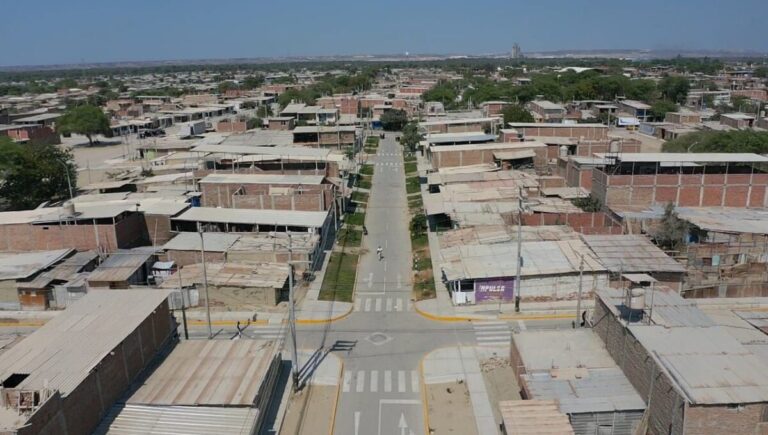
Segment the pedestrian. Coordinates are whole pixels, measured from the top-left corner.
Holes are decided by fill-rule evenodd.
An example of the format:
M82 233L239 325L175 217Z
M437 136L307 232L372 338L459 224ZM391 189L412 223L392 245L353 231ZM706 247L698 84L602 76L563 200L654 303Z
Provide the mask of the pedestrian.
M381 246L379 245L377 249L377 253L379 261L383 258L383 250Z
M366 226L364 224L363 227L363 234L366 235L368 234L368 231Z

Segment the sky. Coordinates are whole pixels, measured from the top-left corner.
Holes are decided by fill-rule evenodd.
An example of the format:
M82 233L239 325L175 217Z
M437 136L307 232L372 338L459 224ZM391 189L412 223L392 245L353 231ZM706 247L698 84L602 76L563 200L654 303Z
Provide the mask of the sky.
M768 0L472 0L398 0L380 1L358 0L229 0L211 1L189 0L133 0L128 2L109 0L5 0L0 6L0 66L154 60L250 57L282 57L324 55L421 53L442 54L476 54L509 52L516 41L524 52L570 49L610 49L615 48L745 50L768 52Z

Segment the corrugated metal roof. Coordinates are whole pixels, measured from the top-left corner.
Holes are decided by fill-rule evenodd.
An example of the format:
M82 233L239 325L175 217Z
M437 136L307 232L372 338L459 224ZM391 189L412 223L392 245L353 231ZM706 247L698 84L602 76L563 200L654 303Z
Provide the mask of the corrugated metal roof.
M268 225L291 226L315 228L321 228L328 217L328 212L318 211L272 210L240 209L201 207L193 207L174 219L181 221L253 224L251 225Z
M441 251L441 265L446 278L450 281L465 279L492 278L514 276L516 270L517 254L517 242L488 245L469 245L452 247ZM584 269L586 273L602 272L606 271L586 245L580 240L522 242L523 267L521 269L521 276L534 276L560 274L578 273L581 255L584 259Z
M239 154L248 155L264 155L277 156L289 158L293 155L316 157L320 161L324 160L331 154L331 150L320 148L298 147L279 146L275 147L261 146L219 144L204 144L193 147L191 151L198 152Z
M670 257L646 238L639 235L583 235L582 238L595 253L603 264L612 272L670 272L685 273L685 267Z
M548 371L552 369L580 367L587 368L606 368L617 367L615 362L608 353L602 340L590 329L578 329L574 330L524 331L513 333L512 340L518 350L527 372Z
M423 121L418 123L419 127L423 127L441 125L447 125L475 123L480 123L501 122L501 117L473 117L471 118L449 118L437 120Z
M606 412L640 410L645 409L645 402L635 390L620 368L616 367L580 370L575 376L567 372L549 371L524 374L521 377L533 399L554 400L558 402L560 411L567 414L578 413Z
M173 434L196 435L250 435L258 419L259 412L256 408L240 407L173 406L151 406L123 404L113 406L98 428L94 431L94 435L168 435Z
M502 418L505 432L508 435L573 435L574 431L567 416L558 409L557 403L553 400L514 400L510 401L502 401L498 404Z
M223 233L202 233L206 252L226 252L241 236L237 234ZM188 232L181 232L163 246L163 250L198 251L201 249L201 240L200 233Z
M22 253L0 254L0 280L11 280L27 278L47 268L60 261L72 253L74 249L62 249L56 250Z
M133 289L129 290L93 290L23 340L0 355L0 380L16 373L30 374L16 388L24 390L39 390L46 387L58 391L65 396L75 389L99 363L167 299L169 290L152 290Z
M276 354L274 342L258 340L190 340L179 343L163 362L126 402L135 405L246 406L254 405L259 391Z
M752 153L623 153L617 158L621 162L651 163L670 162L717 163L764 163L768 162L768 157ZM597 158L606 158L606 153L594 153Z
M89 282L113 282L126 281L140 268L151 259L154 253L148 250L119 250L114 252L96 269L89 275Z

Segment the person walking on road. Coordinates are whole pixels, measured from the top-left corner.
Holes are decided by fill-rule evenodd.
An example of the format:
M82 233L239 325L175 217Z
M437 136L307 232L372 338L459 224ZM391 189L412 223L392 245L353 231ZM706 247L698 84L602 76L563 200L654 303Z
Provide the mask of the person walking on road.
M381 246L379 245L377 249L378 260L381 261L383 257L383 250Z

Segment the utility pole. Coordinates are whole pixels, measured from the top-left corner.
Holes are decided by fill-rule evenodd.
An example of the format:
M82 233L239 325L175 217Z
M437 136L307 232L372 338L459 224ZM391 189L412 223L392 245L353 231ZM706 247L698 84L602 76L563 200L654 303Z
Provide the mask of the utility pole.
M69 167L66 163L66 162L59 160L55 160L58 162L64 167L67 181L70 199L71 200L74 198L73 191L70 174Z
M201 228L200 223L198 223L198 234L200 235L201 245L201 258L203 273L203 284L204 290L206 313L208 332L208 338L212 339L213 337L211 319L210 312L209 293L207 279L207 270L205 256L204 234Z
M582 253L579 269L579 277L578 292L576 314L576 324L581 325L580 321L582 296L583 282L584 258Z
M293 267L292 258L292 241L291 234L288 232L288 256L289 274L288 278L289 282L289 321L291 338L292 354L292 376L294 389L298 391L299 383L298 358L297 352L296 331L296 323L294 299Z
M181 306L182 313L182 317L185 340L189 340L188 330L187 323L185 307L186 303L185 301L183 285L181 267L179 266L177 271L179 278L179 288L182 298L182 308Z
M517 245L517 264L515 286L516 284L515 301L515 312L520 312L521 287L521 269L523 261L522 252L522 226L523 204L523 200L522 196L523 192L522 187L519 187L518 208L518 222Z

